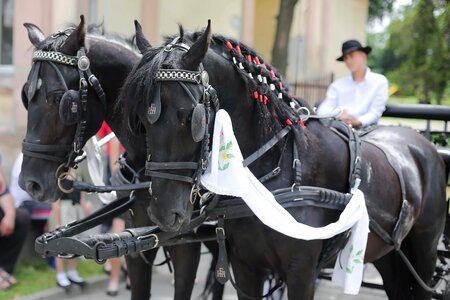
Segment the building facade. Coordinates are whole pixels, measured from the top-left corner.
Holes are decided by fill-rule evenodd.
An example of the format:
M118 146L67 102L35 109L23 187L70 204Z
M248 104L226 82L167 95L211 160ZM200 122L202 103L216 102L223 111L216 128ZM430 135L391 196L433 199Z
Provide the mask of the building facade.
M211 0L207 1L199 0L68 0L2 0L1 10L0 85L0 141L3 132L24 131L26 124L26 112L22 106L20 98L21 89L29 71L31 63L32 48L27 36L23 23L28 22L36 24L47 35L62 29L69 23L79 23L79 14L84 14L89 23L103 24L107 32L113 32L130 37L134 32L133 20L138 20L142 24L144 32L152 44L156 45L160 43L163 35L177 33L179 23L187 30L197 30L206 27L207 20L212 19L212 31L241 40L253 47L269 62L275 33L277 16L281 0L231 0L227 1ZM287 78L290 82L325 76L333 73L337 78L347 73L343 65L336 62L335 58L339 55L342 42L353 37L365 42L368 5L368 0L299 0L295 8L290 39Z

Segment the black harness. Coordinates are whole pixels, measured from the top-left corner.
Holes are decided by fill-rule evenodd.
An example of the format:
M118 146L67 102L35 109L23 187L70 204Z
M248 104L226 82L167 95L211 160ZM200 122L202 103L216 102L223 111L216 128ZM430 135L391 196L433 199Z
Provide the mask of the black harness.
M28 102L33 100L36 92L40 87L40 80L39 76L41 65L46 62L54 70L63 86L65 91L61 98L59 105L59 113L62 123L68 126L77 124L76 131L72 145L48 145L35 143L24 140L22 144L22 151L25 155L56 162L61 164L56 173L62 168L67 168L75 166L75 158L83 153L82 147L85 137L85 133L87 121L88 89L88 85L92 85L106 112L106 103L105 94L97 78L90 70L90 63L84 48L77 50L77 56L70 56L59 52L38 50L33 53L33 65L27 82L24 88L22 98L25 108L28 108ZM66 83L62 74L55 63L61 64L77 68L79 73L79 90L68 90Z
M101 235L82 238L72 238L73 235L89 228L100 221L97 212L92 219L79 221L42 236L36 240L36 250L42 255L61 255L61 253L75 253L101 262L108 258L137 253L161 246L205 240L212 240L212 236L191 237L190 232L208 219L217 219L216 238L219 244L219 257L216 273L217 279L223 283L231 279L229 269L225 244L224 215L227 219L253 216L253 214L240 198L226 199L213 194L212 197L202 198L202 209L193 213L194 218L188 226L175 233L161 232L156 226L128 229L120 234ZM220 107L215 90L210 85L207 74L201 65L199 71L160 69L155 75L155 81L174 81L179 83L189 96L194 105L191 130L194 141L202 143L199 162L153 162L149 156L146 166L146 175L189 183L193 185L191 196L191 203L193 199L192 193L197 193L199 178L207 166L210 152L210 132L212 132L213 114ZM315 187L301 186L301 165L294 143L293 167L295 171L293 187L272 191L277 201L285 208L307 206L315 206L338 210L343 210L351 198L351 194ZM351 188L358 188L360 181L361 144L358 134L341 122L334 122L332 130L349 143L350 162L349 183ZM287 135L291 131L291 126L286 126L264 145L243 161L246 167L259 158ZM157 86L153 104L148 107L147 116L151 124L157 121L161 111L160 86ZM370 227L388 243L392 243L392 238L371 218ZM192 95L186 83L201 85L203 89L203 96L200 102ZM178 38L165 47L165 56L174 49L186 51L190 48L183 44L177 44ZM119 200L110 207L118 213L131 206L132 196L129 201ZM180 170L183 169L194 170L194 175L191 177L162 172L159 170ZM279 175L279 167L263 177L264 181ZM407 265L422 287L427 288L412 267ZM325 261L332 255L322 252L320 261ZM131 189L131 186L116 187L116 189ZM80 83L80 95L84 89ZM211 107L211 101L214 105L214 112ZM99 187L91 187L93 191ZM310 118L320 118L315 115ZM331 238L329 246L333 243Z

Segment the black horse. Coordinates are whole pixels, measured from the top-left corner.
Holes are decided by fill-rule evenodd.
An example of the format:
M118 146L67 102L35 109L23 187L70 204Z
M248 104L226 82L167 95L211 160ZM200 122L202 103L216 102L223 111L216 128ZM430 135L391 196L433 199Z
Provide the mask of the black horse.
M348 178L350 169L349 145L345 137L316 119L310 118L306 123L290 105L308 107L304 101L292 97L278 72L264 62L254 50L235 40L211 34L209 23L205 31L188 34L181 33L175 39L166 41L161 47L151 47L141 32L137 30L137 43L144 56L130 74L123 87L120 98L126 114L125 119L136 120L145 125L150 171L153 181L150 207L151 219L166 231L176 231L189 222L192 205L189 200L195 178L200 172L196 168L205 162L205 144L197 133L208 126L204 124L213 121L213 111L198 114L200 104L205 104L205 88L200 84L203 67L209 74L209 82L216 89L221 108L230 113L235 134L244 157L251 155L285 126L292 127L289 135L249 167L258 179L280 167L282 172L265 183L269 190L290 187L297 176L292 162L301 163L302 185L316 186L344 192L351 188ZM365 262L373 262L382 275L386 292L390 299L430 299L431 293L420 287L394 249L395 245L401 247L422 279L429 284L435 267L438 240L443 230L446 216L445 185L445 166L435 149L427 140L412 130L398 127L380 127L366 135L361 146L361 180L360 189L364 192L370 217L386 232L391 243L371 231L365 256ZM333 245L323 240L306 241L289 238L264 226L256 217L225 219L225 229L230 247L230 259L238 286L247 296L261 297L264 278L269 274L277 274L287 283L289 299L312 299L314 295L314 283L320 269L327 261L321 259L325 246L334 254L339 250L343 237ZM324 226L337 219L337 211L312 206L288 209L297 221L313 226ZM212 132L207 127L204 138ZM248 299L242 293L239 299Z
M35 199L42 201L56 201L61 195L56 179L63 168L59 166L66 163L73 143L77 142L80 135L80 147L98 131L103 120L107 122L127 150L127 162L137 170L142 169L146 155L144 138L122 130L122 109L116 107L119 90L126 77L141 55L120 37L106 36L97 31L87 33L83 15L80 24L56 33L46 38L38 27L28 23L24 24L27 29L30 41L38 51L34 53L35 60L22 94L22 99L28 110L27 130L23 148L24 157L20 179L20 185ZM87 55L90 62L88 66L92 73L97 76L105 93L105 104L92 87L88 88L84 134L79 132L77 128L82 120L76 119L71 123L72 115L66 111L60 112L64 95L78 94L80 87L80 76L78 67L68 64L78 51L88 45ZM168 247L175 268L175 299L190 299L200 255L200 243L194 243L187 245ZM126 256L131 284L132 299L148 299L150 295L150 287L153 263L157 250L148 250L141 256ZM127 218L127 227L139 227L153 225L146 213L148 202L148 193L136 191L136 199L132 207L133 216ZM69 101L69 110L75 107ZM77 102L78 108L81 110L81 102Z

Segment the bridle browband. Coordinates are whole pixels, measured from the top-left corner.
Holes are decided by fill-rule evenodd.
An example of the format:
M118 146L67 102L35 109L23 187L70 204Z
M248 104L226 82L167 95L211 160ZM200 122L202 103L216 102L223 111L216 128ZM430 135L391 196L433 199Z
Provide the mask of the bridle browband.
M77 51L77 56L72 56L61 53L62 52L36 50L33 54L33 65L28 79L29 83L27 94L28 101L31 101L36 91L39 77L40 66L44 62L48 63L55 71L64 86L66 93L69 92L63 76L55 63L69 66L77 68L79 73L79 88L78 92L80 108L78 107L73 108L77 112L76 131L73 143L70 145L48 145L29 142L24 140L22 144L22 151L25 155L51 161L56 162L61 164L57 172L63 167L68 168L77 165L74 161L76 157L82 154L82 149L84 140L87 121L87 101L88 85L93 87L100 100L105 111L106 111L106 101L105 94L97 78L90 70L90 62L87 56L84 46ZM56 152L61 155L55 155Z
M146 162L146 168L145 175L154 178L161 178L188 183L193 185L192 190L198 189L199 182L201 174L205 171L209 162L210 146L210 140L212 129L212 119L219 108L219 103L216 92L213 87L209 84L209 76L200 63L199 71L193 71L181 69L160 69L155 73L154 78L156 82L177 82L185 91L189 98L193 102L194 108L193 115L191 119L193 135L196 130L195 126L201 126L204 131L198 139L194 138L197 143L201 140L201 144L200 158L198 162L155 162L151 161L151 156L148 152L148 159ZM172 50L177 49L187 52L190 47L182 43L177 43L180 38L177 37L165 47L163 61ZM187 85L188 84L200 85L203 90L203 95L200 103L193 95ZM195 170L192 177L176 174L163 172L160 170ZM214 107L214 112L211 108L211 101ZM154 88L160 89L160 84ZM194 124L197 122L201 122L201 124ZM160 95L158 91L157 98Z

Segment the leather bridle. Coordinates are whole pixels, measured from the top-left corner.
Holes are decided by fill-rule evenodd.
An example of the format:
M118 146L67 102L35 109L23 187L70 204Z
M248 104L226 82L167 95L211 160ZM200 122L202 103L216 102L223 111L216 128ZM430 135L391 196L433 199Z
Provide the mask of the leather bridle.
M43 63L49 64L55 71L59 79L62 83L67 95L68 91L67 85L61 72L55 64L55 63L77 68L79 73L79 90L74 92L78 93L79 100L78 101L79 105L74 108L77 115L76 124L76 131L73 143L68 145L50 145L31 142L24 140L22 144L22 152L28 156L60 163L55 175L59 177L58 172L63 168L67 168L76 166L75 158L83 153L82 147L85 140L85 135L87 120L88 85L92 86L101 102L104 110L106 111L106 103L105 94L97 78L90 70L90 62L83 47L77 51L77 56L71 56L55 51L46 51L38 50L33 53L33 65L28 78L28 89L25 91L29 102L33 100L37 88L39 77L40 68ZM28 103L23 102L26 107Z
M148 152L148 159L146 162L146 168L145 175L154 178L160 178L188 183L192 185L193 191L198 189L201 174L205 171L208 165L211 148L210 139L212 134L213 126L212 120L219 107L219 103L215 89L209 83L208 73L203 68L201 63L198 71L194 71L179 69L160 69L155 73L154 78L157 83L170 81L179 83L193 103L194 107L193 117L191 122L202 122L202 125L198 124L194 124L205 128L201 141L200 159L196 162L155 162L151 161L151 156ZM187 52L190 47L182 43L177 43L179 38L175 38L172 42L165 47L163 61L172 50L179 49ZM200 101L195 98L190 91L187 84L201 85L202 91L202 97ZM194 174L191 177L182 175L164 172L164 170L194 170ZM195 113L199 105L204 106L204 119L200 117L203 120L195 120ZM154 88L160 89L160 84ZM148 192L152 193L151 188ZM157 98L160 95L158 91Z

